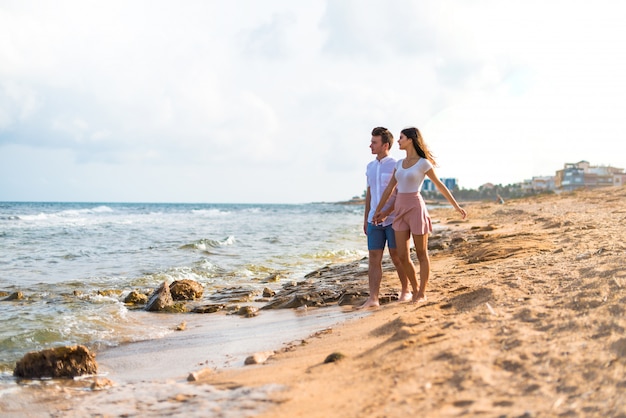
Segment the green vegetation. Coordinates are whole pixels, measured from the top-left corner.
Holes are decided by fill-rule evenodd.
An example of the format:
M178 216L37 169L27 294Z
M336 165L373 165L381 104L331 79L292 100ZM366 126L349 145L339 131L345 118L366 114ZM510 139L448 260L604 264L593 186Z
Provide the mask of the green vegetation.
M530 196L546 194L553 194L555 191L546 190L522 189L521 184L497 185L490 184L481 186L477 189L456 188L451 191L456 199L460 201L497 201L499 196L504 200ZM434 191L422 191L423 198L427 200L446 201L439 191ZM364 199L366 195L366 191L364 191L361 196Z
M551 191L528 189L523 189L520 184L500 185L484 185L476 189L455 188L452 192L456 199L460 201L476 200L497 201L500 197L505 200L510 199L545 194L551 194L555 192ZM427 192L422 192L423 197L428 200L446 200L438 191L429 191Z

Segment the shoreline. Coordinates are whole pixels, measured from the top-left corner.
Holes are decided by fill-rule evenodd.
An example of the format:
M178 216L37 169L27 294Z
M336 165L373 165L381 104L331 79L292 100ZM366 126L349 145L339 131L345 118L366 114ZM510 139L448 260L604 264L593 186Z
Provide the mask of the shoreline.
M282 309L266 311L254 318L223 318L223 314L209 315L195 315L187 320L185 330L171 334L163 338L130 343L96 352L100 375L121 384L128 384L148 380L152 381L168 379L185 380L190 373L203 369L214 371L244 367L245 358L257 352L279 351L296 340L307 338L321 329L330 328L355 318L367 316L367 312L350 311L336 306L303 310ZM176 321L177 315L172 315L172 322ZM184 353L183 357L177 353Z
M95 351L99 375L67 379L17 380L0 390L0 409L3 417L24 417L74 416L79 417L96 415L106 412L104 416L123 416L139 408L137 403L145 403L146 410L137 416L161 416L160 412L150 409L162 404L165 400L173 402L173 409L178 409L180 399L198 398L198 403L220 411L232 402L235 409L239 408L242 395L207 387L198 388L188 381L192 374L204 375L225 370L244 369L246 357L258 353L276 353L290 349L315 335L322 334L341 324L369 316L372 312L337 306L319 308L267 310L257 317L247 318L219 313L209 315L197 314L160 314L160 321L173 329L185 319L185 329L156 339L125 343ZM265 402L250 401L241 413L236 412L225 415L236 417L250 416L249 412L259 413L267 406ZM269 391L279 390L271 385L267 388L244 391L246 397L252 392L264 399ZM187 411L184 416L206 416L205 412Z
M365 311L364 315L276 347L277 353L261 365L216 368L196 382L140 376L132 383L112 385L97 391L59 387L55 381L16 395L10 403L6 394L1 397L3 410L18 416L19 405L30 408L34 416L81 416L100 413L111 416L261 416L274 417L307 416L315 417L404 416L411 414L425 416L483 415L488 416L618 416L626 414L626 399L622 394L626 386L626 273L623 268L626 230L626 187L520 199L502 204L480 202L464 204L469 213L469 221L459 221L452 209L438 208L430 212L449 233L432 235L431 241L441 249L431 250L431 273L426 302L415 305L393 302ZM381 291L399 287L395 272L386 268ZM336 362L324 363L328 355L339 352L346 357ZM132 355L149 362L149 353L141 349ZM193 350L184 346L176 348L176 356L184 356Z

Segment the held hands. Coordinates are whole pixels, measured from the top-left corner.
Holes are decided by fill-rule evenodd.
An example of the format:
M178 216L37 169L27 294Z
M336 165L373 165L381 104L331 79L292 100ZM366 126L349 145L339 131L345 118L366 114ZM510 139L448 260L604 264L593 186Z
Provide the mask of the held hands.
M385 219L387 218L388 214L384 214L383 212L376 212L373 218L373 224L376 225L382 224ZM462 218L462 219L466 219L467 215L467 214L466 210L459 206L456 207L457 211L461 214Z
M376 212L373 218L373 224L376 225L382 224L384 220L388 215L384 214L381 212Z

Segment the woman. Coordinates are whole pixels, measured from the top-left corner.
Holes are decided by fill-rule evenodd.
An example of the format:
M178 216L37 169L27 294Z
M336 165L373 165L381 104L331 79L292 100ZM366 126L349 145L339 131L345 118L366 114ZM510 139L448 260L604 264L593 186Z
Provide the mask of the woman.
M466 211L460 207L446 186L442 183L434 172L435 160L426 145L418 129L413 127L402 130L398 142L400 149L406 151L406 158L398 161L391 180L382 196L373 219L375 223L381 223L390 213L389 209L383 212L385 204L397 186L398 190L395 204L393 208L395 218L392 225L395 235L398 255L413 288L412 303L426 300L425 291L430 272L430 262L428 254L428 235L432 230L432 223L425 204L420 192L425 176L428 176L435 186L461 215L464 220L467 215ZM420 270L420 285L418 290L415 267L410 257L410 240L412 234Z

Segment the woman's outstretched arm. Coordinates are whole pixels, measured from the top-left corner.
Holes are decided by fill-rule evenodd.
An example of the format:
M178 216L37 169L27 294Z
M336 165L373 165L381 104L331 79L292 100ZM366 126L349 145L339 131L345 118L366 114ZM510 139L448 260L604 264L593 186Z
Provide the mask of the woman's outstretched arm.
M439 179L436 175L432 168L426 172L426 174L437 188L453 207L461 214L463 219L465 219L468 213L462 208L460 206L457 202L452 194L449 190Z

